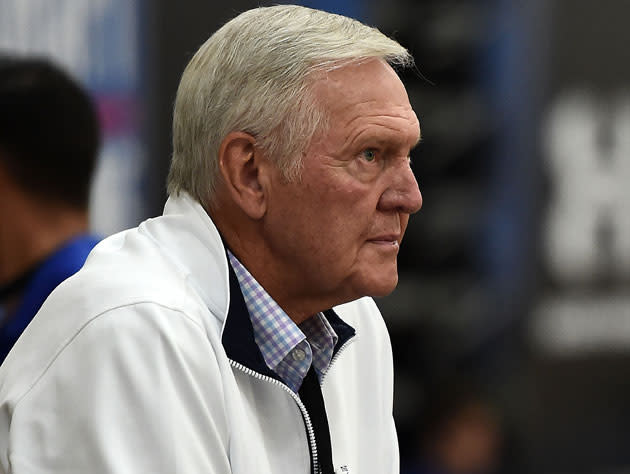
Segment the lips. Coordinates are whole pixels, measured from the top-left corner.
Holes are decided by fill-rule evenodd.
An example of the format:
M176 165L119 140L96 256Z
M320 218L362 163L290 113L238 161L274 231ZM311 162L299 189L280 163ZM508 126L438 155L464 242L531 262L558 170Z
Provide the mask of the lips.
M391 234L384 234L368 239L368 242L376 244L384 245L399 246L400 234L393 233Z

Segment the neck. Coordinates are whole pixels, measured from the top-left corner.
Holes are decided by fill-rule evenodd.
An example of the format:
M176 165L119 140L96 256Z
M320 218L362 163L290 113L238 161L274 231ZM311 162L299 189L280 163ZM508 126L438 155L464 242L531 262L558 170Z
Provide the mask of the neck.
M0 203L0 215L5 223L0 228L0 285L5 284L18 277L30 267L46 257L68 240L77 235L86 232L88 227L87 212L71 209L61 206L26 200Z
M228 247L256 280L295 323L299 324L315 314L330 308L337 303L330 301L324 301L320 295L300 293L298 289L300 282L293 278L290 266L284 265L273 257L273 253L265 244L265 239L261 238L263 231L255 227L258 223L245 219L235 219L235 214L224 208L222 212L213 212L211 216ZM230 215L229 219L224 219L223 215Z

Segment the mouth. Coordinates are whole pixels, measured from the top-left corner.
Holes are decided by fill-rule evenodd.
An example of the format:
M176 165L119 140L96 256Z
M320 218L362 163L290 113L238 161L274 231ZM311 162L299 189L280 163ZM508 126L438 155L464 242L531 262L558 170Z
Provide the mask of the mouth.
M390 247L398 249L399 245L400 235L398 234L383 234L367 240L368 244L369 243L386 247Z

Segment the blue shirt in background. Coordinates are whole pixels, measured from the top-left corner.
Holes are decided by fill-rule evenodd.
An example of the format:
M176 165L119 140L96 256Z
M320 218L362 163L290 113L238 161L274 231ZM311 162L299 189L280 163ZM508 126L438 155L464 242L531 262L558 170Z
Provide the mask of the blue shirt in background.
M25 288L15 311L0 327L0 363L4 360L19 337L38 311L47 297L59 284L79 270L83 265L89 253L100 239L95 236L87 234L82 234L68 241L45 259L35 271ZM0 306L0 321L4 320L5 309Z

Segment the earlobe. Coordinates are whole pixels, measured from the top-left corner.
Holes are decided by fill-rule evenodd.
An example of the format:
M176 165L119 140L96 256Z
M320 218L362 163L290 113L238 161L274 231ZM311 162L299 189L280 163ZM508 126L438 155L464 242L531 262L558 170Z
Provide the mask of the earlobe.
M264 166L264 158L256 145L255 138L249 134L242 132L231 132L223 140L220 147L218 156L220 172L225 187L232 200L252 219L259 219L265 215L266 203L264 188L261 183L261 173Z

